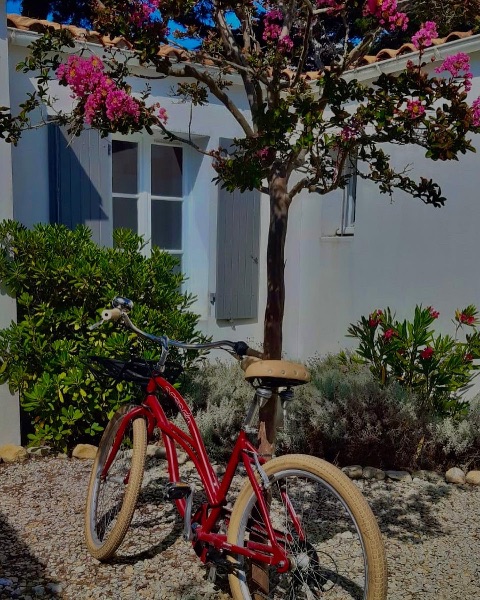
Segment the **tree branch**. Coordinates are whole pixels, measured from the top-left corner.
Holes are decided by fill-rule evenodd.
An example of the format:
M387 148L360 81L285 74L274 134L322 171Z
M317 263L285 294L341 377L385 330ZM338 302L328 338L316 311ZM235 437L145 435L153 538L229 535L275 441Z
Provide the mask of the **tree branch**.
M242 113L228 95L222 90L220 88L212 77L205 72L198 71L194 66L187 64L183 70L186 77L191 77L204 83L215 97L222 102L239 124L247 136L252 136L254 132L247 120ZM178 72L173 73L178 76Z

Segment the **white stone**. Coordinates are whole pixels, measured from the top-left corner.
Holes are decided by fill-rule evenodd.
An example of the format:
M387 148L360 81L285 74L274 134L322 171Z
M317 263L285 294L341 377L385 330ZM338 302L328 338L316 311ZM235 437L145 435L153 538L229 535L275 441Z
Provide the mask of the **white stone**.
M472 485L480 485L480 471L476 470L473 470L468 472L465 479L467 484L468 483Z
M385 478L385 473L383 470L373 467L368 466L363 469L363 478L369 480L373 479L378 481L386 479Z
M445 476L445 480L450 483L459 484L464 484L466 480L464 471L457 467L453 467L446 472Z
M349 478L354 479L361 479L363 474L363 470L362 466L358 465L353 465L342 468L342 470Z
M0 460L11 463L14 462L19 462L27 460L29 456L27 450L21 446L13 444L5 444L0 446Z
M72 457L80 459L94 459L96 455L97 451L97 447L89 444L78 444L74 449L72 453Z
M412 477L409 472L405 471L388 470L384 472L388 478L397 481L407 482L411 482L412 481Z

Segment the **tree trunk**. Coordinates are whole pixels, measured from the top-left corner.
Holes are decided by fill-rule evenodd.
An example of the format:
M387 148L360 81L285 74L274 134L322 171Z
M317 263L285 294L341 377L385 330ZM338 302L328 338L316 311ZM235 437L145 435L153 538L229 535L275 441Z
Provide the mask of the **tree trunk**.
M280 168L275 171L269 183L270 195L270 217L267 252L267 299L264 326L264 354L266 359L280 359L282 352L282 335L285 295L284 273L285 261L284 254L290 199L287 193L287 180L284 170ZM276 437L276 417L278 401L278 396L274 393L269 401L260 409L259 416L258 445L259 453L269 459L274 454ZM253 563L251 571L252 588L254 600L262 600L268 596L269 588L268 565ZM260 535L257 541L265 543L265 539Z
M287 179L283 167L274 171L269 182L270 196L270 219L267 252L267 298L264 327L264 354L266 359L280 359L282 351L282 332L284 311L285 293L284 272L285 262L284 253L288 219L288 211L291 201L287 193ZM259 453L270 457L274 452L276 432L276 418L277 398L275 394L260 411L259 418Z

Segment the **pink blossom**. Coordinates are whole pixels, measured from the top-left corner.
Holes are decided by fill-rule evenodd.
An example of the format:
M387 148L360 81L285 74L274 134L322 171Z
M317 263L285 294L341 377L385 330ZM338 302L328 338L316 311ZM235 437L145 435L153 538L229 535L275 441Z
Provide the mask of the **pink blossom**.
M140 103L127 93L124 89L118 88L114 82L104 71L104 66L101 60L96 57L85 58L70 54L65 64L59 66L56 72L57 77L62 85L68 85L72 90L74 98L84 102L84 119L87 124L92 124L97 117L103 116L113 122L128 116L138 123L141 111ZM159 119L166 121L165 108L159 111Z
M398 11L398 5L397 0L368 0L364 8L364 14L368 15L372 15L378 19L379 23L391 31L401 28L404 32L408 25L408 16L404 13Z
M475 316L471 315L468 315L462 312L460 315L459 319L461 323L464 323L468 325L471 325L475 323Z
M261 160L265 160L268 159L270 153L270 149L267 147L265 147L257 151L257 155Z
M145 25L150 20L151 16L155 11L159 9L160 0L133 0L131 10L128 17L130 22L137 27L141 27Z
M464 71L469 73L470 69L470 57L465 53L461 52L454 55L451 55L446 58L440 66L435 69L435 72L440 73L444 71L447 71L451 73L452 77L457 77L459 73Z
M438 33L436 27L436 23L432 21L426 21L420 29L412 38L412 42L416 49L422 49L428 47L432 45L432 40L438 37Z
M358 132L355 128L348 125L347 125L342 128L342 129L340 133L340 136L342 140L347 142L356 139Z
M392 337L396 335L396 334L395 330L390 328L385 331L383 336L385 340L390 340Z
M159 106L158 115L159 120L166 124L168 120L168 117L166 109L162 107L160 107Z
M422 104L420 100L416 99L412 100L408 100L406 109L409 115L412 119L419 118L425 114L425 108Z
M470 70L470 57L466 54L461 52L454 55L448 56L439 67L434 70L438 73L441 73L445 71L449 72L453 78L461 76L464 80L463 84L466 92L471 91L473 74Z
M429 313L431 318L436 319L438 318L440 313L433 308L434 307L430 307L432 306L428 307Z
M471 108L472 114L472 122L473 126L478 127L480 127L480 97L477 98L477 99L473 101Z
M279 10L275 9L270 11L265 14L264 21L264 26L263 39L266 41L277 40L280 36L282 31L283 13Z
M381 322L381 318L383 315L383 311L379 309L378 309L369 315L369 326L371 327L375 327Z
M430 360L434 353L434 349L432 347L428 346L420 352L420 358L423 360Z
M278 40L278 50L281 52L290 52L293 48L294 44L292 39L287 35Z
M466 353L464 357L464 361L467 362L472 362L474 357L473 356L471 353Z

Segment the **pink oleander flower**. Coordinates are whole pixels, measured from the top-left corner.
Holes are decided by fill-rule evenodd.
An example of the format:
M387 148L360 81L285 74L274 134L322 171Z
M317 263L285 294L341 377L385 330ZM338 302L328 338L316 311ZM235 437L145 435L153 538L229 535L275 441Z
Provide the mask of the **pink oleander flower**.
M480 97L477 98L477 99L473 101L471 108L472 114L472 122L473 126L478 127L480 127Z
M432 347L428 346L420 352L420 358L423 360L427 360L431 359L434 353L434 349Z
M428 47L432 45L432 40L438 37L438 33L436 27L436 23L432 21L426 21L420 29L412 38L412 43L418 50Z
M474 357L473 356L471 353L466 353L464 357L464 361L467 362L472 362Z
M383 311L379 309L378 309L369 315L369 320L368 322L370 327L375 327L381 322L381 318L383 315Z
M475 316L471 315L468 315L462 312L459 317L460 322L469 325L471 325L475 323Z
M385 331L383 335L383 338L388 341L389 340L393 337L397 335L395 331L395 330L390 328Z
M420 100L415 99L407 101L407 106L406 110L412 119L422 117L425 113L425 108L422 104Z
M436 319L438 318L440 313L433 308L434 307L430 307L432 306L428 307L429 313L431 318Z

